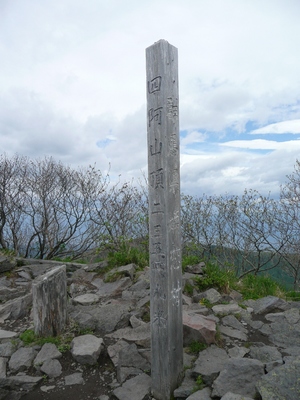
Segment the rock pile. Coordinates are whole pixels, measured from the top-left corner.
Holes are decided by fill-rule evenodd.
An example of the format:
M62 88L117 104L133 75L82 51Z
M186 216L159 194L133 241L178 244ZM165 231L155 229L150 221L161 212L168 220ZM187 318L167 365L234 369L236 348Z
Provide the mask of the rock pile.
M73 398L107 400L111 399L128 400L150 400L150 373L151 369L149 308L150 294L149 270L140 271L132 264L101 274L106 264L81 265L71 264L67 266L69 298L68 311L70 323L75 323L83 332L72 340L70 350L63 352L54 343L46 343L41 346L25 346L19 336L25 329L33 329L31 310L31 286L34 279L59 263L24 260L27 264L20 267L10 266L9 260L2 257L0 266L0 400L35 399L68 399L68 393L73 389ZM194 289L193 296L183 295L183 313L185 377L181 386L173 392L176 400L200 400L219 399L223 400L276 399L294 400L300 398L300 304L269 296L263 299L243 301L239 293L234 291L225 297L212 288L201 294ZM202 265L191 267L183 276L183 283L193 284L193 278L202 274ZM197 356L192 356L188 351L194 343L206 344ZM82 333L88 329L89 333Z

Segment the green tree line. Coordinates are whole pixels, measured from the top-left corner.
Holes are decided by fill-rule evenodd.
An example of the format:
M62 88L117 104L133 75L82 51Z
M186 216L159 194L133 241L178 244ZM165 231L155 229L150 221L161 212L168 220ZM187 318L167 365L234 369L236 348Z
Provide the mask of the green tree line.
M111 182L109 172L104 174L94 166L74 169L50 157L39 159L32 159L19 155L11 157L1 154L0 159L0 249L14 252L17 256L47 259L68 257L75 260L81 257L90 250L120 249L126 243L146 243L148 239L148 207L147 182ZM204 194L197 196L181 195L181 227L183 254L207 260L216 260L222 266L235 268L238 278L250 273L257 274L277 269L289 276L295 288L298 288L300 279L300 225L299 204L300 188L300 162L297 161L293 172L288 176L285 184L280 187L280 199L273 199L271 195L265 196L253 189L247 190L240 196L230 194L209 196Z

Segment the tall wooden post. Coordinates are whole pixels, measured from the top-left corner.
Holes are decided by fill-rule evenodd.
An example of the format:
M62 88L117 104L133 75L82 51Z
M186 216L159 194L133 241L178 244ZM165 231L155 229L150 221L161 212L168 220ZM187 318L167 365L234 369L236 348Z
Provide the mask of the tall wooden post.
M152 391L153 396L159 400L169 400L182 379L183 365L182 292L181 259L180 208L180 173L179 150L179 121L178 98L178 53L176 48L163 39L146 49L147 79L147 116L148 150L149 213L149 245L151 276L151 294L150 301L151 323L151 345L152 359L151 363Z

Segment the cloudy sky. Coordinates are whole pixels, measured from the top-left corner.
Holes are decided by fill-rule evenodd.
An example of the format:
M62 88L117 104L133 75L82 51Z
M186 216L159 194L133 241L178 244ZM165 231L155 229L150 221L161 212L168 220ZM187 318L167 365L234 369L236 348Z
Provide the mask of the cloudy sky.
M49 155L74 167L95 164L104 172L111 164L111 176L140 177L147 168L145 48L162 38L178 48L179 58L181 160L181 191L195 195L230 193L239 194L246 188L256 189L262 193L278 194L280 185L293 170L296 159L300 157L300 0L109 0L0 0L0 153L11 155L17 153L35 158Z

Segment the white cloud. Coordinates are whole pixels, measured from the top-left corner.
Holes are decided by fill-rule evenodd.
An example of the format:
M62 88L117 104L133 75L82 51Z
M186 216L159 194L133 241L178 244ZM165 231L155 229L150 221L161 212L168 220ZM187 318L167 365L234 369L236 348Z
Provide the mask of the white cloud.
M300 140L294 140L279 142L269 140L259 139L253 140L238 140L225 142L220 144L222 146L237 148L243 149L262 150L273 150L282 149L289 150L300 149Z
M296 119L294 120L284 121L268 125L258 129L256 129L249 133L256 134L282 134L287 133L296 134L300 134L300 119Z
M235 140L227 133L232 130L243 135L249 122L258 127L252 134L279 133L300 133L300 60L298 50L300 46L299 1L295 0L254 0L247 2L236 0L191 0L187 3L177 0L143 2L136 0L87 1L79 0L24 0L17 2L1 0L0 5L0 134L1 152L26 154L32 156L51 155L73 165L97 164L102 169L110 163L114 175L135 176L147 168L146 115L145 48L163 37L179 49L180 129L189 133L181 139L182 186L184 190L213 192L242 190L247 187L278 190L278 185L291 170L299 151L299 141L289 141ZM216 138L221 136L227 141L220 146L209 147L209 134ZM246 149L271 150L266 154L254 154Z
M183 147L187 146L191 144L200 143L204 142L206 140L207 136L205 133L203 133L196 131L190 131L192 132L188 132L180 141L180 145Z

